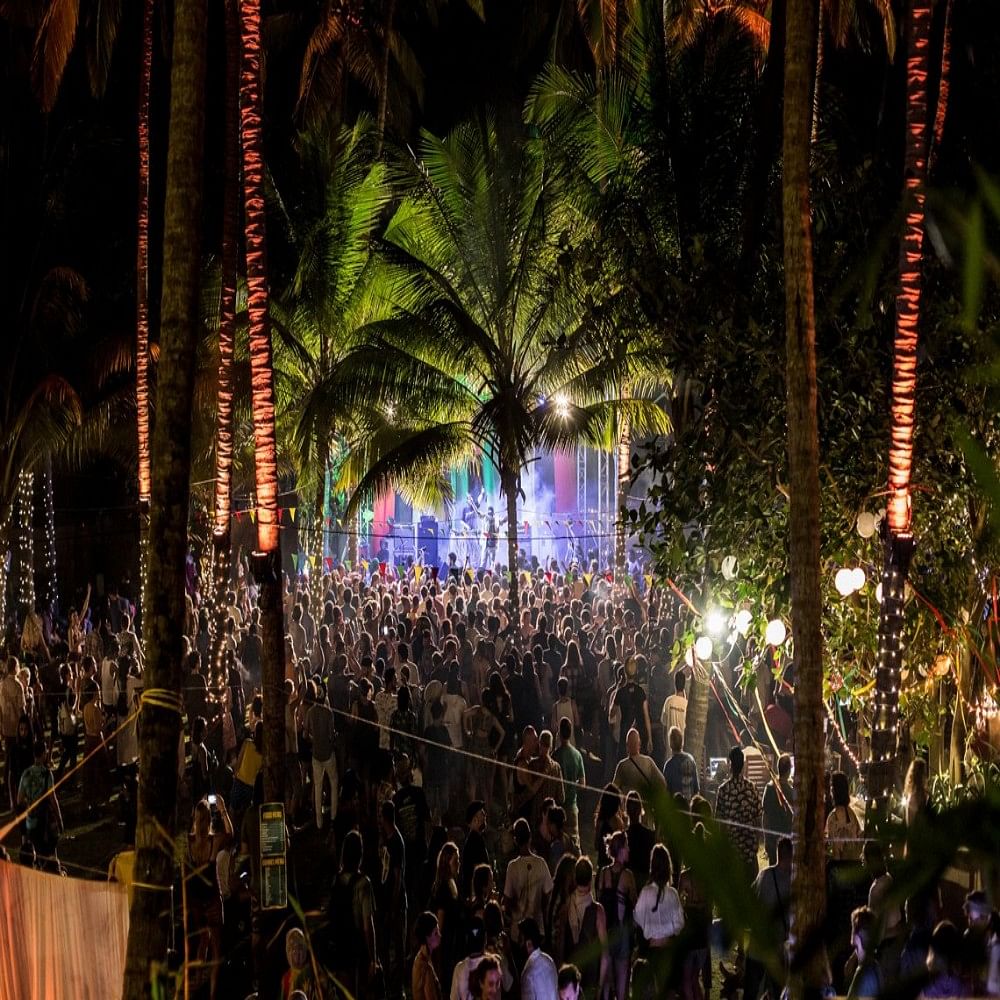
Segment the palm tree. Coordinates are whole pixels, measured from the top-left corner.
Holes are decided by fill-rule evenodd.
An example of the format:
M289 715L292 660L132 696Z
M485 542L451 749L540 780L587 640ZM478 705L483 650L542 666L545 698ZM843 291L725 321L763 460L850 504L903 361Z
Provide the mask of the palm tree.
M273 359L269 321L269 296L266 258L264 172L262 141L262 73L260 0L246 0L240 5L242 50L241 87L241 130L246 240L246 263L254 440L257 547L254 566L259 577L263 653L262 680L264 707L265 791L271 801L284 801L284 665L277 458Z
M177 789L177 750L181 728L181 647L185 606L185 568L190 480L190 444L195 357L199 328L200 249L207 21L207 0L179 0L175 6L164 240L162 312L157 417L153 443L153 471L150 534L150 579L145 619L146 652L145 687L139 732L139 788L135 890L132 898L123 991L126 997L152 997L151 963L165 958L169 941L170 889L174 874L174 826Z
M915 417L917 351L919 330L929 125L927 82L929 65L931 0L911 0L907 48L906 128L904 170L904 227L901 235L893 362L886 541L879 629L879 657L876 671L875 702L868 783L868 823L877 825L886 814L888 798L896 780L896 752L904 594L904 587L914 543L911 528L911 479Z
M14 0L6 4L3 13L17 23L30 25L36 30L32 67L35 89L43 111L48 112L54 107L66 66L75 44L78 32L84 35L85 55L91 93L96 97L103 96L107 83L113 51L117 38L122 8L122 3L89 3L81 5L79 0L48 0L44 4L33 0Z
M136 377L137 457L140 545L140 588L145 589L147 559L149 506L151 491L150 444L148 265L150 148L149 141L150 89L152 69L154 0L143 0L141 65L140 72L138 110L138 196L137 219L136 285ZM144 607L144 594L140 594L139 608Z
M789 483L789 559L792 625L796 657L794 723L796 754L795 793L795 848L792 889L791 939L794 943L791 964L792 997L818 990L824 983L822 933L825 908L824 759L822 740L824 711L823 690L822 605L820 587L820 510L816 354L809 177L813 56L816 36L816 8L814 0L788 0L786 29L782 187L786 318L786 365Z
M507 509L507 555L513 608L517 609L518 503L521 470L536 446L567 447L581 442L611 449L615 442L615 421L624 414L637 433L660 432L667 424L649 375L655 358L630 338L609 333L597 304L588 301L572 250L582 224L563 200L558 175L545 161L542 142L522 134L504 135L487 115L459 127L443 140L425 134L412 190L389 222L373 286L388 315L359 330L360 343L321 388L310 419L318 420L338 406L355 414L359 429L343 475L359 477L351 509L365 496L400 486L418 503L439 500L451 492L441 472L451 464L479 462L487 453L496 464ZM631 387L627 399L618 392L624 383Z
M294 441L300 488L313 486L311 547L314 565L321 569L325 528L323 517L327 473L338 430L336 424L303 422L302 414L310 412L313 395L340 362L350 346L353 333L370 317L366 310L365 279L372 241L378 230L391 193L385 165L374 161L380 137L369 120L361 117L354 127L333 135L320 128L306 133L299 138L300 182L295 195L281 198L294 270L283 294L271 300L271 317L284 345L278 360L287 390L279 396L279 423L288 427L287 439ZM318 586L312 592L320 603L324 595Z

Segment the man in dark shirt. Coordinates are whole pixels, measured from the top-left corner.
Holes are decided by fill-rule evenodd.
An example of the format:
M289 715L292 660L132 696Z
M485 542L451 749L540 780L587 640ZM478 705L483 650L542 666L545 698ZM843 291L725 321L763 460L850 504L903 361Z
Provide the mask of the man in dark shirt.
M641 796L634 790L627 794L625 804L628 821L627 834L629 853L628 867L634 874L637 886L641 889L649 877L651 851L656 842L656 833L642 823L643 808Z
M410 757L405 753L400 756L396 766L396 778L399 786L393 797L396 813L396 822L404 841L407 897L416 900L419 877L426 859L427 847L427 834L430 816L423 788L413 783Z
M491 861L484 836L487 822L485 803L481 800L475 800L467 806L466 815L467 835L461 854L460 890L463 898L469 898L471 894L473 872L480 863L490 865Z
M388 800L382 803L380 811L381 908L382 940L381 951L385 959L386 997L398 998L403 996L403 966L405 961L407 918L407 899L405 885L405 845L400 831L396 825L396 812L394 803Z

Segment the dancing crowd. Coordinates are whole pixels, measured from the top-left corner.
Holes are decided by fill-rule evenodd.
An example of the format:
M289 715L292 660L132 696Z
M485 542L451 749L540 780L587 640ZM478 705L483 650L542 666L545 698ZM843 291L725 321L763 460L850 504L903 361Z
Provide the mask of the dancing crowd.
M338 567L321 577L285 580L285 804L290 854L309 855L297 878L315 882L316 907L283 923L282 1000L327 996L439 998L615 998L675 996L701 1000L713 991L750 1000L783 992L783 965L725 922L700 858L735 858L732 881L754 897L757 919L779 943L788 940L794 803L788 666L761 699L735 681L751 648L737 636L714 672L709 705L696 724L688 691L706 680L705 668L681 649L692 611L677 594L552 567L521 572L516 615L503 576L457 568L454 560L437 574L412 565L399 576L373 562L371 574ZM239 562L224 594L203 595L197 575L189 578L183 661L184 735L178 752L185 888L184 934L205 972L192 980L202 996L230 996L240 947L261 951L265 927L255 919L261 894L259 807L263 804L262 642L256 583ZM0 690L5 785L10 809L22 814L20 862L59 871L60 795L79 781L82 807L99 814L115 802L129 837L135 830L136 717L143 686L143 655L130 602L114 589L93 603L90 591L63 624L47 613L30 613L8 650ZM924 996L1000 995L1000 925L984 891L969 893L962 917L947 921L938 887L900 902L893 890L893 860L877 841L864 842L851 790L860 777L845 759L844 771L831 764L826 801L830 896L826 926L830 992L875 997L903 978L918 980ZM915 827L929 811L925 763L917 757L906 774L907 823ZM129 885L134 852L125 849L112 862L112 876ZM689 725L703 726L698 760L684 749Z

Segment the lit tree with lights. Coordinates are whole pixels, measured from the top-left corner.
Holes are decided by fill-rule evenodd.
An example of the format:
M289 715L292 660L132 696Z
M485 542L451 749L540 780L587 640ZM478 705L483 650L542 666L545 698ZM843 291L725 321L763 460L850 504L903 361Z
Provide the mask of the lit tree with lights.
M282 592L280 554L280 535L273 356L268 311L269 298L265 235L265 202L262 121L263 95L260 0L247 0L240 5L242 50L241 87L241 133L244 198L252 405L254 441L257 549L254 555L254 569L259 581L263 655L262 672L264 723L265 793L271 801L284 801L284 673Z
M927 89L931 18L931 0L911 0L908 38L904 219L901 241L893 362L887 515L885 523L885 559L883 572L871 755L867 783L867 822L872 825L884 818L896 779L900 673L902 668L905 585L914 544L911 528L911 480L915 418L917 351L919 332L929 125Z
M380 303L385 315L358 332L359 343L318 390L305 420L321 425L342 409L358 415L342 477L358 484L349 509L355 509L362 498L396 487L423 503L451 497L444 471L455 464L479 462L488 453L496 464L506 505L507 566L511 572L511 605L517 607L518 515L521 470L536 447L564 448L583 443L612 450L617 441L617 421L625 415L635 434L663 432L667 417L655 399L661 358L638 340L619 334L584 286L572 251L581 221L567 207L558 174L545 161L542 142L483 117L441 140L425 134L409 193L387 227L370 294Z

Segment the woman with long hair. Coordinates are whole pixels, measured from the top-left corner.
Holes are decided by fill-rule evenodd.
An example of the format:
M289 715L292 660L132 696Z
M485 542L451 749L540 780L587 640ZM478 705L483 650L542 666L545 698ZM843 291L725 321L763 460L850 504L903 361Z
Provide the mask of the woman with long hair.
M441 985L434 967L434 954L440 946L442 939L438 918L431 912L423 912L415 920L414 933L417 949L412 968L411 979L411 1000L442 1000Z
M546 902L545 931L551 953L557 965L563 960L562 949L563 943L558 931L564 917L564 910L575 889L575 871L577 858L567 853L561 857L553 875L553 889Z
M834 861L856 861L860 856L862 833L861 826L851 806L850 788L847 776L844 772L838 771L832 775L831 783L833 807L826 820L825 831L830 858Z
M599 866L603 867L611 863L606 850L606 838L614 833L625 829L625 819L623 815L621 790L613 783L608 783L604 787L598 802L594 818L594 842Z
M661 843L654 846L650 860L650 880L640 893L634 912L635 924L641 931L651 953L650 960L651 972L656 984L657 996L666 993L667 982L664 971L663 955L655 953L670 946L684 928L685 920L683 908L678 893L672 885L672 862L666 846Z
M448 841L441 848L437 856L435 875L429 902L429 910L435 913L441 932L441 953L439 965L443 982L450 983L454 967L459 959L464 930L463 909L457 882L460 869L460 850L454 842Z
M638 894L633 872L625 867L629 861L629 848L627 832L619 830L606 837L606 852L611 862L600 870L597 880L597 898L605 910L612 979L616 997L628 997L628 992L633 933L632 915Z

